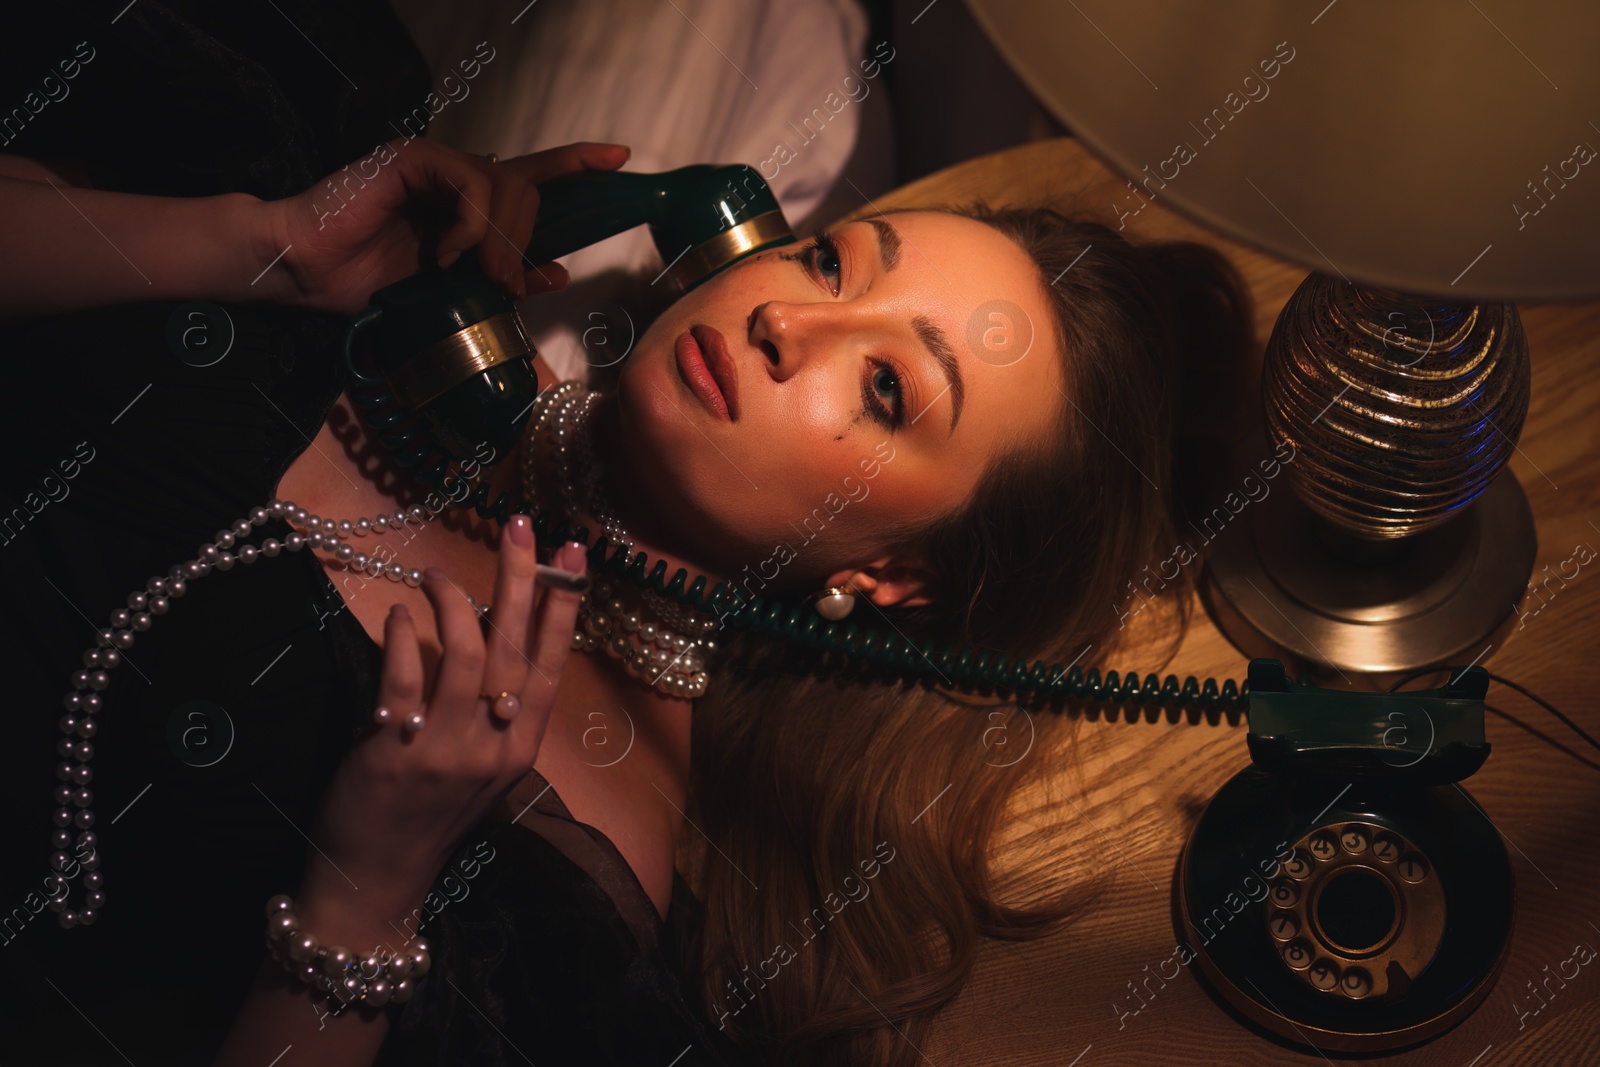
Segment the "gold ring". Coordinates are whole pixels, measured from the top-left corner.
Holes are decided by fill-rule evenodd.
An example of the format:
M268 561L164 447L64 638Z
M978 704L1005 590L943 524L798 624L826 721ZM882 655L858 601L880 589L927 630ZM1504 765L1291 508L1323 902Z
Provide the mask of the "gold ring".
M496 153L491 152L486 154L485 159L490 163L498 163L498 157Z
M491 712L495 717L505 722L511 722L521 710L520 700L516 694L509 691L502 691L497 694L480 693L479 697L489 703Z

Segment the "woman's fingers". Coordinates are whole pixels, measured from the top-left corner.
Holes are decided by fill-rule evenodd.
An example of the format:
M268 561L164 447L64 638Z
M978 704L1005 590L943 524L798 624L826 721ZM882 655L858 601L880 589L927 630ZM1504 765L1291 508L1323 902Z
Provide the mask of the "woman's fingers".
M525 271L524 276L528 294L559 290L565 287L570 280L568 272L559 262L552 262L532 267Z
M478 615L462 590L453 583L442 569L429 566L424 572L422 588L433 604L442 654L427 712L430 717L451 720L440 724L442 728L454 729L474 713L486 662L486 650Z
M526 287L523 281L524 251L531 238L534 212L537 204L537 190L529 181L512 170L484 161L483 165L492 176L491 202L481 206L488 217L488 227L479 250L480 261L488 275L515 297L525 296Z
M414 622L405 605L394 604L385 622L384 661L378 688L377 706L388 709L388 719L384 725L399 726L411 716L424 711L424 670Z
M632 151L626 146L612 143L578 142L502 161L502 165L515 169L531 182L538 183L566 174L584 170L614 170L626 163Z
M423 140L408 144L403 153L404 164L401 173L410 194L429 194L452 198L454 221L439 239L436 253L440 266L448 266L465 250L481 243L489 227L489 215L483 210L492 200L492 182L478 163L465 154Z
M512 290L519 299L531 290L526 278L532 265L525 253L531 240L540 201L539 192L534 184L519 176L515 180L518 184L518 195L515 201L517 209L511 227L506 231L509 238L507 268L515 283Z
M625 163L631 151L622 145L583 142L495 163L475 160L492 179L491 202L484 211L488 224L479 249L480 262L486 274L519 299L531 293L554 290L565 286L568 276L563 268L528 263L525 253L535 227L539 203L537 182L586 169L615 169Z
M545 264L530 264L525 257L538 213L538 182L577 171L616 169L628 159L625 146L586 142L493 163L428 140L395 138L362 160L282 203L273 216L280 246L292 249L284 260L293 291L289 299L306 307L353 315L366 306L373 292L415 274L417 253L433 254L440 267L449 267L468 249L477 248L484 273L515 296L561 288L566 284L565 272ZM359 175L363 191L349 200L332 197L326 190ZM419 247L437 232L434 248Z
M546 588L536 612L535 631L532 647L533 666L542 674L552 679L560 674L568 657L578 614L580 593L555 587ZM567 542L555 555L555 566L581 574L587 572L587 555L578 542Z
M502 531L499 565L487 642L488 661L485 668L483 692L493 694L508 692L516 696L519 703L524 680L530 669L528 656L525 650L534 600L534 577L537 563L531 524L527 515L515 515Z
M531 661L522 693L522 704L526 712L511 725L537 751L550 711L554 704L556 690L570 652L578 614L580 597L578 593L551 587L544 590L537 608L531 647ZM569 541L553 556L553 565L580 573L586 573L587 559L582 546Z

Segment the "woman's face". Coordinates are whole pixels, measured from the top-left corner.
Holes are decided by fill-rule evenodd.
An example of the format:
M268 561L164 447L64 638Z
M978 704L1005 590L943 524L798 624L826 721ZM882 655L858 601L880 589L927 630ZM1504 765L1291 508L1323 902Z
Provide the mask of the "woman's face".
M1013 241L983 223L947 213L918 211L853 222L833 232L833 247L816 239L752 256L685 295L649 327L623 369L618 392L623 454L632 467L641 502L711 569L731 577L747 564L778 589L809 588L851 569L892 561L884 522L922 520L949 512L968 499L991 456L1046 432L1065 400L1049 305L1035 264ZM692 371L701 344L681 337L708 339L708 327L720 334L737 379L723 414L701 398L679 367L682 348ZM921 601L892 594L879 603Z

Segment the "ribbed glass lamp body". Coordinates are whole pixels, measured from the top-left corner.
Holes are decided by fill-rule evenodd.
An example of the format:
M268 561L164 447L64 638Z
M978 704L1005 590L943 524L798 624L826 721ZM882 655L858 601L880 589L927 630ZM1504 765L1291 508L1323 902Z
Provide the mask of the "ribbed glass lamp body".
M1454 303L1407 296L1313 273L1301 284L1278 319L1266 350L1263 380L1264 413L1274 438L1292 443L1297 456L1287 469L1296 492L1314 512L1348 534L1374 542L1404 537L1443 523L1482 493L1511 456L1527 410L1530 376L1526 339L1516 308L1512 303Z

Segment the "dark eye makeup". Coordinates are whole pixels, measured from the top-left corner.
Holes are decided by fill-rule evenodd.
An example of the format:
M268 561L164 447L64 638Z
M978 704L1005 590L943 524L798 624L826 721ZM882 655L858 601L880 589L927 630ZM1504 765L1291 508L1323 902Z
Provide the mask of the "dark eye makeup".
M904 421L905 399L899 371L890 360L868 356L864 362L862 393L864 411L891 432L901 427ZM811 242L797 252L779 252L780 258L799 263L807 275L826 287L834 297L839 297L843 284L843 262L837 239L831 231L819 230Z

